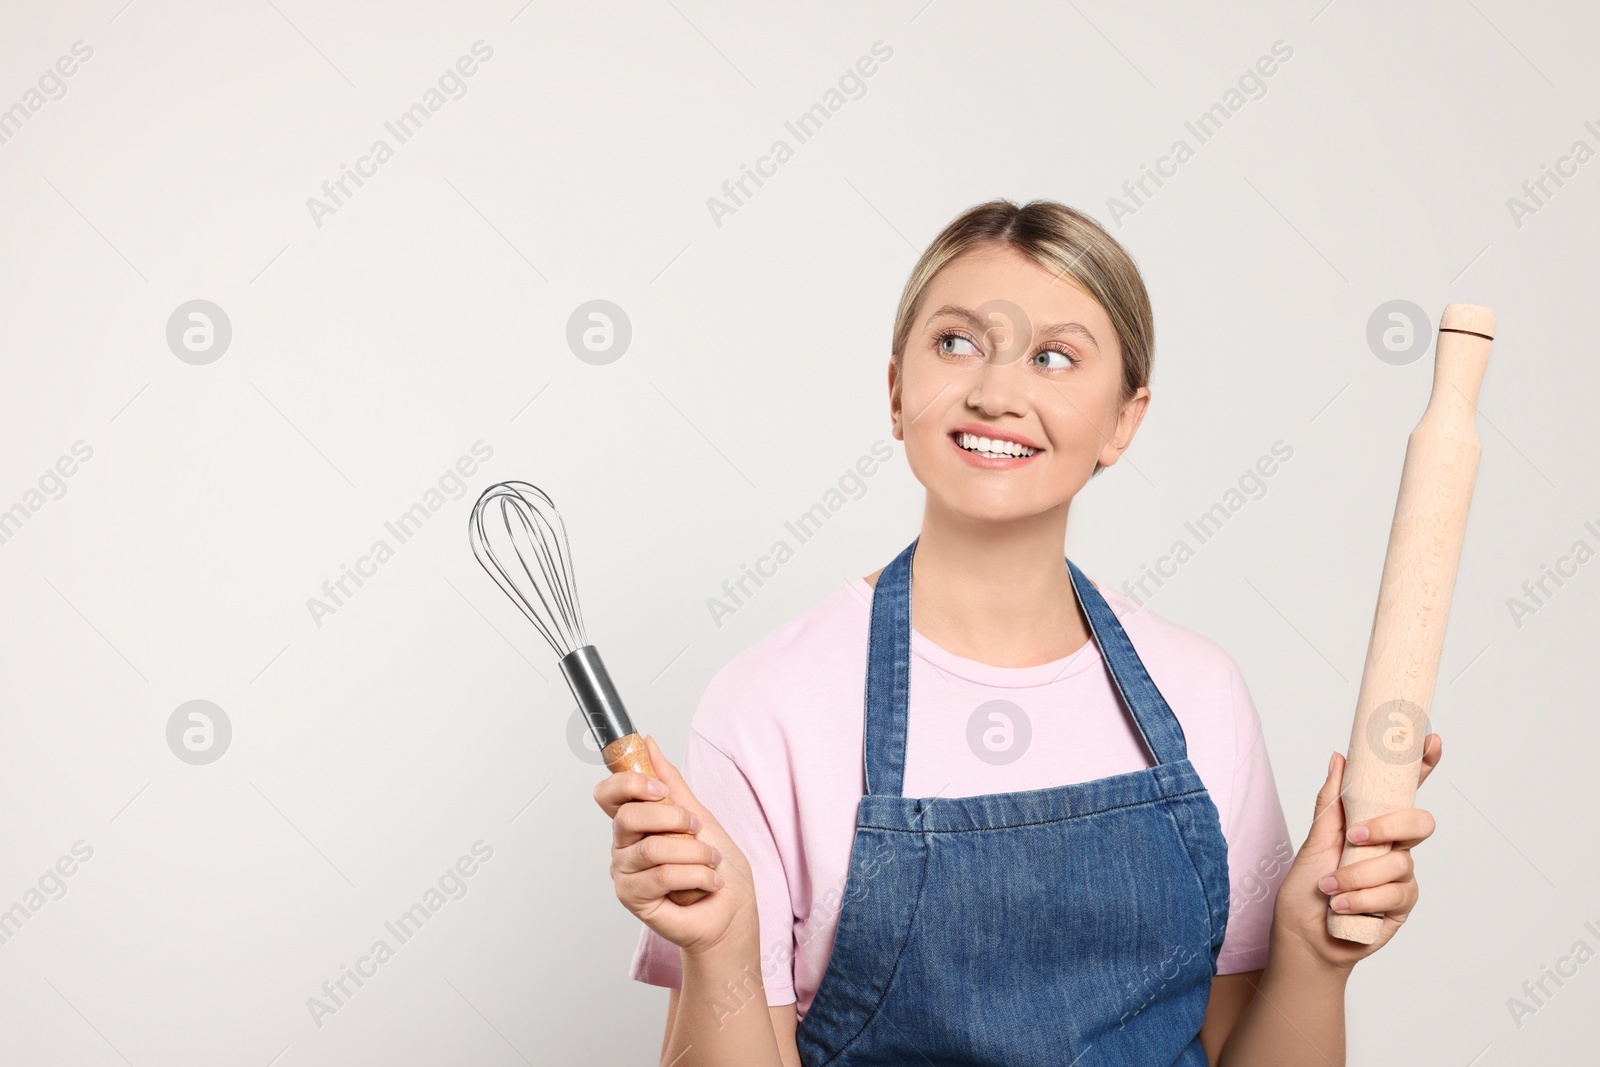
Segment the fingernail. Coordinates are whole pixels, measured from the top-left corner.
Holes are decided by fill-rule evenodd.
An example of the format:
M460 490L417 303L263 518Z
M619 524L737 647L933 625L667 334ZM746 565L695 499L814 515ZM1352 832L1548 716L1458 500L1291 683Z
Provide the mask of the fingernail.
M666 787L660 780L652 779L647 784L647 790L651 795L659 798L666 794Z
M714 874L713 879L713 883L715 887L719 888L724 884L724 880L720 874Z
M1337 750L1330 757L1327 774L1331 776L1333 774L1337 758Z
M1334 910L1342 912L1348 911L1350 906L1348 898L1341 897L1335 899L1332 904Z
M1319 888L1324 892L1330 894L1337 889L1337 880L1335 876L1330 874L1319 881Z
M1370 831L1368 827L1364 825L1358 825L1351 828L1348 834L1350 841L1360 843L1366 841L1370 836Z
M690 814L688 826L691 832L697 832L701 826L701 822L696 815Z
M713 848L711 864L713 866L717 865L720 861L722 857L720 850Z

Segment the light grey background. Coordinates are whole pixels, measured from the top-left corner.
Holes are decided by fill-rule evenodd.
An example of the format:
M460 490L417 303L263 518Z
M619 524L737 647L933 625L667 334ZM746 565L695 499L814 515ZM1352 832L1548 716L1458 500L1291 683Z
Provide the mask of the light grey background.
M1113 226L1111 199L1183 137L1195 155L1114 230L1146 272L1158 322L1153 407L1127 461L1094 481L1075 508L1068 551L1101 582L1134 579L1280 439L1294 455L1149 604L1225 646L1250 683L1298 846L1331 750L1345 748L1406 438L1428 397L1432 356L1395 366L1368 349L1367 319L1388 300L1414 301L1432 320L1452 299L1494 306L1500 331L1479 406L1483 456L1433 715L1447 754L1420 796L1439 828L1418 854L1422 904L1395 942L1357 969L1349 996L1352 1064L1567 1064L1592 1061L1600 969L1587 962L1518 1026L1507 1003L1581 941L1600 949L1591 783L1597 747L1592 678L1600 563L1588 562L1519 626L1507 603L1581 540L1600 547L1592 312L1600 209L1594 160L1519 221L1507 203L1581 141L1600 148L1595 12L1581 4L1454 3L753 5L664 0L615 5L108 1L3 8L0 108L11 108L80 40L94 54L0 146L1 507L27 514L0 547L4 718L0 762L0 909L16 905L79 840L94 853L0 948L0 1062L22 1064L653 1063L667 994L624 977L639 926L612 897L596 772L564 740L571 703L548 652L473 563L463 529L472 496L491 481L520 476L546 487L568 517L590 627L636 717L675 756L707 678L746 645L887 560L916 534L923 495L900 453L722 627L706 605L888 431L885 365L895 299L921 247L963 208L994 196L1059 198ZM306 1005L479 840L494 851L450 901L320 1028ZM480 41L494 54L337 212L314 221L308 204ZM566 345L569 315L595 298L624 309L632 344L608 365L581 361ZM214 701L233 729L222 758L195 766L168 749L168 719L188 700ZM195 366L167 346L168 317L193 299L220 306L233 333L221 358ZM785 129L881 39L894 52L804 145ZM1293 54L1206 144L1185 129L1278 42ZM404 545L385 531L481 440L493 453ZM796 153L719 226L706 203L782 137ZM396 551L337 611L315 620L307 601L383 537ZM27 495L77 441L92 449L55 500Z

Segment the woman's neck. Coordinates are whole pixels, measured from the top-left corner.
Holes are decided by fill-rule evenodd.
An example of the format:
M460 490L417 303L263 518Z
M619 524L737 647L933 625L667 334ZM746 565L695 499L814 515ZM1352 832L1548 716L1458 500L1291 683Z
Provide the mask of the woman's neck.
M1025 667L1069 656L1091 638L1089 628L1075 597L1063 555L1067 507L1028 520L1005 524L977 523L942 511L930 500L912 564L913 626L916 631L950 653L999 667Z

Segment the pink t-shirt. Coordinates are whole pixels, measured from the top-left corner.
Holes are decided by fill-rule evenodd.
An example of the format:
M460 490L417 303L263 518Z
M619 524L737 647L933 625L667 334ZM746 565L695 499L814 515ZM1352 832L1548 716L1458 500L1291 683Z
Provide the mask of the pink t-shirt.
M847 876L859 799L865 790L862 760L865 682L872 587L859 577L733 658L712 678L692 719L681 768L699 800L714 814L747 857L756 887L765 991L770 1006L796 1002L799 1018L808 1010L831 953ZM1149 759L1093 639L1065 659L1023 668L1000 668L951 654L913 629L904 795L954 797L1035 789L1101 778L1147 767ZM1265 967L1275 894L1294 856L1256 711L1235 661L1215 643L1096 583L1184 730L1189 756L1219 812L1228 851L1231 905L1217 973L1243 972ZM643 926L629 976L662 987L681 985L679 949Z

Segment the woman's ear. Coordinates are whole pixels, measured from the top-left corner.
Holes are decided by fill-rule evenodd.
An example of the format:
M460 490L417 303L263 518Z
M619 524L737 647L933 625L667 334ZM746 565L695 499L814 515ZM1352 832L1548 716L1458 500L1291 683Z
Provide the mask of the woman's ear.
M901 423L901 402L899 386L898 362L891 357L888 369L888 381L890 396L891 417L893 437L898 440L904 439Z
M1104 443L1099 460L1103 468L1112 466L1131 442L1146 412L1151 395L1148 387L1140 386L1129 400L1123 402L1118 412L1117 421L1112 438Z

